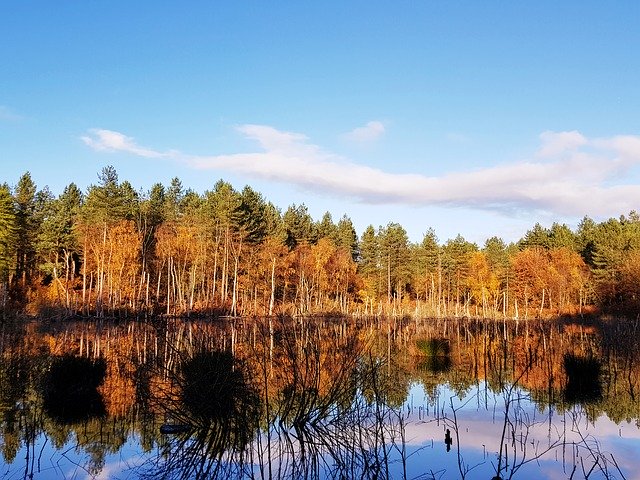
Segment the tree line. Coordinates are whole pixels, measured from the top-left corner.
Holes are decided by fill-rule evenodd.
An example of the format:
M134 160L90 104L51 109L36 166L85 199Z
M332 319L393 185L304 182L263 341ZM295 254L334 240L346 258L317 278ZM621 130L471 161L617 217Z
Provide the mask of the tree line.
M635 212L598 223L585 216L575 231L556 222L548 229L536 223L519 241L508 244L499 237L491 237L481 247L460 235L441 243L433 229L428 229L421 242L411 242L401 224L369 225L359 237L347 214L336 222L329 213L314 221L304 204L289 206L284 213L248 185L239 192L222 179L202 195L187 188L175 177L167 187L157 182L148 192L139 192L127 181L120 181L115 168L108 166L98 176L98 182L83 192L72 182L57 197L46 187L38 189L28 172L22 175L15 186L0 185L0 307L3 316L19 313L61 317L75 315L100 317L209 314L252 315L339 313L343 314L502 317L524 318L605 311L636 315L640 306L640 216Z

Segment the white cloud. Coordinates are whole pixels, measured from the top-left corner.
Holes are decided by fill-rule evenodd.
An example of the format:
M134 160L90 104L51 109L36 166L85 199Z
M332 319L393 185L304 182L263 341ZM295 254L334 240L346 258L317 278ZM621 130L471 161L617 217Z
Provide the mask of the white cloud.
M379 121L370 121L364 126L356 128L349 132L343 135L344 138L352 142L359 143L370 143L381 137L385 132L385 127L383 123Z
M173 156L175 152L169 152L163 153L142 147L137 145L132 137L128 137L118 132L104 129L89 129L90 136L82 136L81 138L84 143L95 150L113 152L119 151L129 153L147 158L156 158L169 157Z
M576 131L559 132L546 131L539 135L542 145L537 154L542 157L554 157L569 152L574 151L587 143L587 139L583 135Z
M430 176L428 172L397 174L351 162L346 158L324 151L302 134L281 131L265 125L244 125L236 128L243 136L257 142L260 152L209 156L192 156L173 151L164 153L138 146L132 139L117 132L92 130L93 137L82 137L86 144L98 150L123 151L149 158L170 157L198 169L220 169L244 174L248 176L282 182L333 195L351 198L363 203L376 204L433 205L463 207L510 212L534 211L566 215L591 215L600 216L617 215L637 208L640 203L640 185L614 182L640 163L640 137L629 136L589 139L577 132L546 132L541 135L542 145L538 154L545 159L506 164L462 172L453 172L439 176Z

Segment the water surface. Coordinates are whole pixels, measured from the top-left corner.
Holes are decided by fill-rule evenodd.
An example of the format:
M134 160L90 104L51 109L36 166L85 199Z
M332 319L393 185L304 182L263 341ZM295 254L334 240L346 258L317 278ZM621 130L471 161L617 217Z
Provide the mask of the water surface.
M319 319L163 320L152 323L108 322L29 323L3 326L0 336L0 474L5 478L408 478L438 479L479 478L640 478L636 465L640 442L638 389L640 385L636 323L601 319L548 321L367 319L323 318Z

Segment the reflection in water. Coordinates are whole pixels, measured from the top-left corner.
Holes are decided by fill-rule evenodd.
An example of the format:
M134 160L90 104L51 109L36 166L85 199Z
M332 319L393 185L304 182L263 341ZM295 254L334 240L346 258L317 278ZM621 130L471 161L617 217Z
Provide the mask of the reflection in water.
M628 478L634 458L607 443L606 431L629 450L640 445L638 390L640 386L639 345L631 339L634 323L594 321L585 326L575 322L513 321L307 318L212 321L158 320L152 324L132 323L23 324L18 330L5 329L0 336L0 436L3 460L0 465L10 479L45 473L51 478L77 476L200 478L529 478L540 463L549 472L548 477Z
M448 340L443 338L431 338L427 339L417 339L416 344L418 355L421 359L418 368L424 369L432 373L445 373L451 368L452 364L450 356L450 345Z
M564 399L569 404L591 404L597 402L602 399L601 374L601 365L599 361L592 357L584 357L571 354L566 354L563 359L563 363L567 378L567 382L564 391Z
M359 338L338 334L338 342L328 341L326 329L310 324L281 324L272 344L269 330L256 328L254 339L245 352L246 360L242 361L228 352L197 352L186 358L168 376L170 380L162 396L164 402L171 399L164 410L173 425L190 427L167 437L159 459L145 474L155 477L174 478L389 478L389 450L395 447L395 433L390 427L399 430L396 414L384 406L376 379L380 363L364 357L363 345ZM366 399L362 392L364 388L370 393ZM192 331L192 338L203 332Z
M451 437L450 430L451 429L446 429L445 438L446 451L449 452L450 452L453 441Z
M106 412L104 402L101 395L97 389L103 383L106 372L106 363L104 359L92 360L85 358L66 355L53 359L49 368L43 377L43 405L45 413L52 419L64 424L72 424L87 419L103 416Z
M167 418L174 422L163 425L160 430L168 435L161 460L150 472L153 477L176 478L213 478L232 473L227 469L234 464L225 459L227 451L243 452L252 439L258 425L260 411L259 398L252 386L246 381L243 366L230 352L199 351L183 359L175 372L169 372L171 379L170 385L180 391L177 397L169 393L161 398ZM236 459L240 465L244 457L240 456Z

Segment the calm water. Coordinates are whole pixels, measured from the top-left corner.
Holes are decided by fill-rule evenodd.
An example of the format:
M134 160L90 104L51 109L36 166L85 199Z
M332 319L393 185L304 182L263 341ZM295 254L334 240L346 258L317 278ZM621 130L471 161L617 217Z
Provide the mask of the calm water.
M408 478L436 479L549 478L640 478L640 400L640 347L636 340L637 322L590 321L518 322L455 320L347 320L336 318L295 320L192 321L166 320L150 324L132 322L32 323L0 327L0 475L4 478Z

